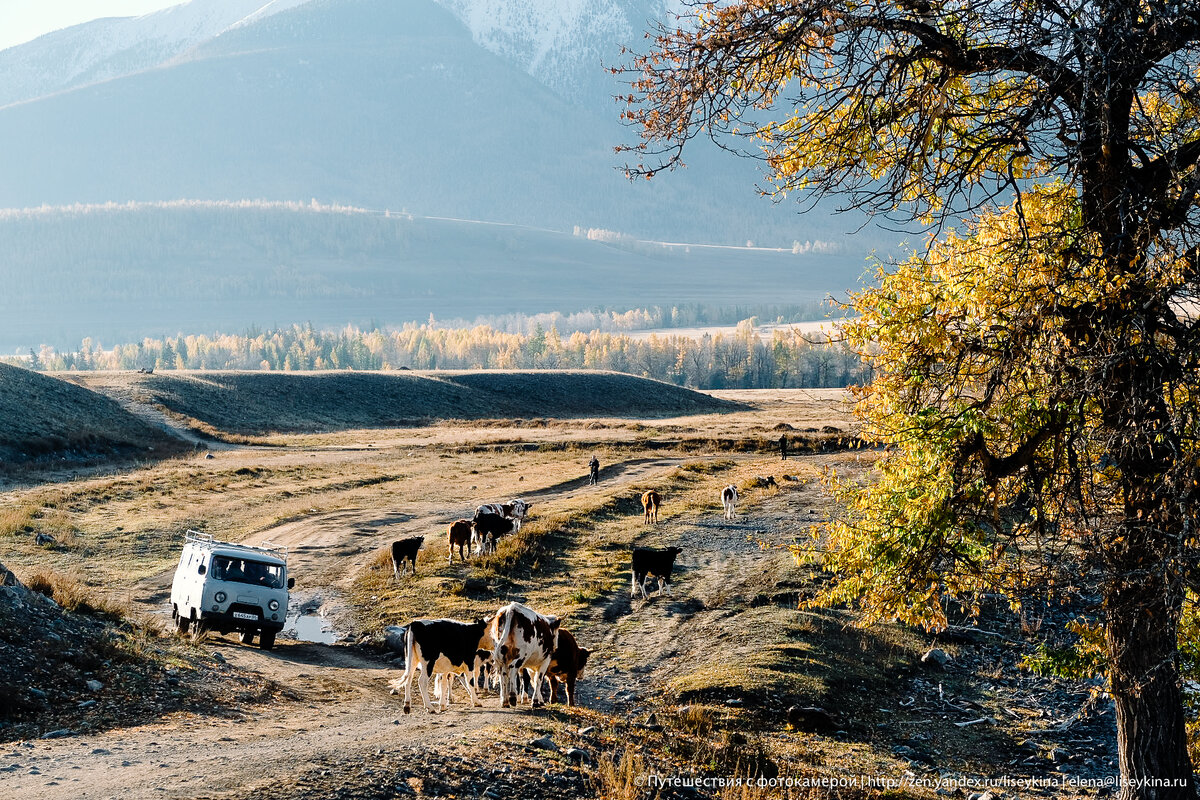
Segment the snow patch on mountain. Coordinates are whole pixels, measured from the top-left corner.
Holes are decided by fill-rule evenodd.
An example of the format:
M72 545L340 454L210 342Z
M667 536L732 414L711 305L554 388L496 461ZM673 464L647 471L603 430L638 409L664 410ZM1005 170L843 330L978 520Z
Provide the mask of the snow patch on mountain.
M643 33L659 20L674 21L675 15L685 10L683 0L436 0L458 17L470 31L475 42L522 68L533 77L565 97L578 100L595 100L599 94L610 95L618 90L618 80L606 70L621 63L621 46L644 50Z

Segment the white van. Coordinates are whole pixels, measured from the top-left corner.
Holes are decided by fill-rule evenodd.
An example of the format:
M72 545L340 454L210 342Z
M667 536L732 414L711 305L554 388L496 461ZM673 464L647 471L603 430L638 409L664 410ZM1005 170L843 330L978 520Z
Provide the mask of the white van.
M172 616L180 633L214 631L225 634L238 630L241 643L251 644L257 634L261 649L272 649L277 633L284 627L289 601L288 590L294 586L294 579L287 576L287 548L265 542L259 547L217 541L209 534L187 531L185 545L173 580L171 594Z

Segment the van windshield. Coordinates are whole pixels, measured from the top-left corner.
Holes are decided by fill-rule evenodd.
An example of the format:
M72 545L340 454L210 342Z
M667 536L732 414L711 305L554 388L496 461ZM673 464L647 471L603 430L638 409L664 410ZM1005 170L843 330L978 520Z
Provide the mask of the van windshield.
M217 555L212 558L211 569L212 577L219 580L249 584L274 589L282 588L284 584L282 565Z

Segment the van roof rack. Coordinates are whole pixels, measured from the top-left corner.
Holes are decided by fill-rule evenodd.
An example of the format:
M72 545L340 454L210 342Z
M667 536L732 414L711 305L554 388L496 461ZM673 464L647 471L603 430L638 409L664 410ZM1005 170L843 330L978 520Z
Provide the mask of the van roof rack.
M258 546L227 542L217 540L210 534L190 529L185 532L185 543L196 543L202 546L211 547L219 546L251 551L256 551L276 556L286 562L289 554L289 548L283 545L279 545L269 541L264 541Z

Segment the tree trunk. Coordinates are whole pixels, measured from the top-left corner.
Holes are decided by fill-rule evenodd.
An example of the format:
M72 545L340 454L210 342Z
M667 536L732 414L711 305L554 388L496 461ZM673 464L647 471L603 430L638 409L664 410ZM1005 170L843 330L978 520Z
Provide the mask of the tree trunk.
M1160 575L1122 584L1109 592L1107 636L1112 694L1116 707L1120 775L1123 782L1118 800L1196 800L1196 789L1187 744L1176 647L1178 607L1171 607L1171 593Z

